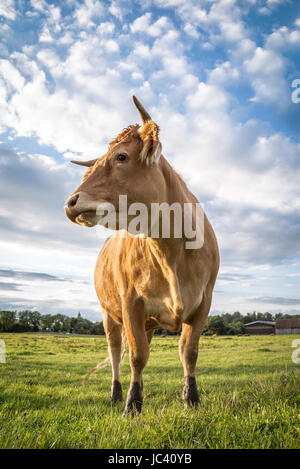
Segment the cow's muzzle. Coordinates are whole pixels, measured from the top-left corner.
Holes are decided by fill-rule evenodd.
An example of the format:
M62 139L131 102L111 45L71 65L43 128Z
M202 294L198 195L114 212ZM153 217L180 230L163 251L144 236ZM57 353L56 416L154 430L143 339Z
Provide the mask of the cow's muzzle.
M64 206L67 217L73 222L80 225L91 227L97 224L96 208L89 206L92 204L87 203L86 194L79 192L80 193L73 194L67 199Z

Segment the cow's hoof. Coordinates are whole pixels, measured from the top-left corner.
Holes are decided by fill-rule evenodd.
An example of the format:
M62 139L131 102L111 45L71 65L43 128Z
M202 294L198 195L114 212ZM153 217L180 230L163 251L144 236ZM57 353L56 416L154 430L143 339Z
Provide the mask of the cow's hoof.
M143 400L142 393L142 389L139 383L135 382L131 384L130 390L129 390L125 409L123 413L123 417L130 415L134 416L136 413L140 413L142 409L142 404Z
M114 402L122 401L123 400L122 393L122 387L120 381L116 380L114 380L112 385L111 396L111 401Z
M129 405L126 405L125 409L122 415L122 417L126 417L130 416L133 417L141 413L142 407L142 403L135 401L135 402Z
M200 402L199 396L196 383L195 377L186 377L184 382L183 395L183 399L186 405L186 406L190 407L192 406L196 408L197 408Z

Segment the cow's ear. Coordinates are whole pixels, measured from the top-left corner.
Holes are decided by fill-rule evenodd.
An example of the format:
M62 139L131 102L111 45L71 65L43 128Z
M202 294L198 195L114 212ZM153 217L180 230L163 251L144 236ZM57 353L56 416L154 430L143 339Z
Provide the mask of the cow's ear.
M141 160L148 165L157 164L161 155L162 146L158 136L159 132L159 127L155 122L151 120L147 120L142 126L139 130L140 136L143 142L143 147L141 153Z

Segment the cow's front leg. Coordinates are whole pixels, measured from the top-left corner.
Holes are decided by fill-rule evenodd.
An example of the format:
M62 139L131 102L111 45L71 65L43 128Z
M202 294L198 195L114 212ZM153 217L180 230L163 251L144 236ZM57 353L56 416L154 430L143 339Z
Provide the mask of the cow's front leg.
M143 301L139 299L129 304L124 304L123 315L124 324L129 348L130 357L131 375L131 382L127 397L125 409L123 415L134 414L137 412L141 412L143 399L142 380L142 373L149 357L149 343L145 328L145 319Z
M103 310L103 323L105 331L108 344L108 349L112 367L112 376L111 399L113 402L122 401L122 387L120 381L120 363L121 357L122 335L122 326L118 324Z

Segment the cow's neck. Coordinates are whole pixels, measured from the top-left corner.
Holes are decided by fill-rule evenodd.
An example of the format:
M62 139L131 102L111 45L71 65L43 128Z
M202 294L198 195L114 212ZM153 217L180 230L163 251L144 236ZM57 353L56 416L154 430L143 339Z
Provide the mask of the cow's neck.
M181 205L182 217L181 221L182 225L182 235L179 239L171 235L170 239L162 236L155 238L148 238L154 250L158 253L159 251L163 257L164 256L169 265L174 265L178 263L178 259L184 254L185 248L185 244L187 240L184 234L183 218L184 210L184 204L189 202L194 203L198 201L189 190L179 175L176 173L162 155L162 159L161 163L166 185L166 190L164 196L165 201L167 202L170 207L173 203L178 203Z

